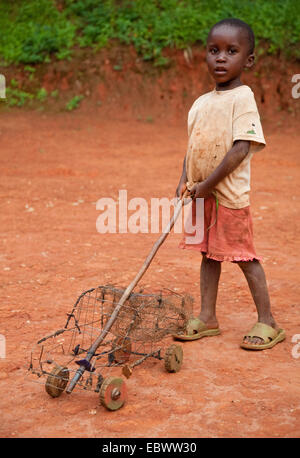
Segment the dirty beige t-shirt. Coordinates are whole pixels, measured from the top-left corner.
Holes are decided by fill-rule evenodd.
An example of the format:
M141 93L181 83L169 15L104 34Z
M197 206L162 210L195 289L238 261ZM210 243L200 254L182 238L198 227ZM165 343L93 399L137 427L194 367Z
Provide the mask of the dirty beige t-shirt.
M189 187L196 182L201 182L209 176L221 162L236 140L247 140L251 142L248 154L238 167L218 184L213 192L221 204L229 208L242 208L250 204L249 196L250 188L250 163L253 153L265 147L265 141L258 111L253 92L246 84L230 90L224 91L214 90L199 97L192 106L188 115L188 130L189 140L186 158L186 170Z

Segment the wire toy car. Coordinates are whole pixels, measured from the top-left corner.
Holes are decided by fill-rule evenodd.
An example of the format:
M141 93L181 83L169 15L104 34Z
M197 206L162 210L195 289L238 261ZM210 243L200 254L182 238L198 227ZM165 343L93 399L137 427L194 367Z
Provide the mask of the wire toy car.
M65 391L70 394L76 385L82 389L99 393L101 404L109 410L116 410L122 407L127 397L127 390L124 378L129 378L136 367L151 357L164 361L165 369L169 372L176 372L180 370L183 359L182 346L175 344L167 345L167 337L183 330L187 320L192 315L193 299L190 295L182 295L170 290L164 290L157 294L150 294L143 291L130 294L113 320L108 332L104 332L101 342L95 346L98 337L106 328L114 313L116 306L124 294L124 290L111 285L102 285L84 292L77 299L71 312L67 314L67 319L64 327L40 339L30 354L29 374L40 381L46 378L45 385L46 392L52 397L58 397Z

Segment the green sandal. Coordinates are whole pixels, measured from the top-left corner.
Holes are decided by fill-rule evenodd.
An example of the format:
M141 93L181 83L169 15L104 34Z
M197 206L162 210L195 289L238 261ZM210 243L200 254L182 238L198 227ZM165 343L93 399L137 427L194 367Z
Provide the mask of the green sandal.
M173 335L174 340L189 341L196 340L206 336L214 336L220 334L220 328L208 329L205 323L201 320L197 318L192 318L188 320L185 331L184 333L180 334Z
M258 350L262 350L271 348L286 338L285 331L282 329L275 329L268 325L263 323L257 322L252 328L249 333L244 336L244 340L247 337L256 337L262 339L264 343L262 344L254 344L242 342L240 346L245 349Z

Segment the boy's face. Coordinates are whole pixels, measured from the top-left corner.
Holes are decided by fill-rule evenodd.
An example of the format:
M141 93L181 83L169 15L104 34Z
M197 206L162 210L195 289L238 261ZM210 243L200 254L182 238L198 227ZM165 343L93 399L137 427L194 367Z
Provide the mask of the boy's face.
M207 39L206 58L209 71L216 83L216 88L222 90L227 90L241 85L240 78L242 72L244 68L250 68L254 62L254 54L249 54L249 42L246 32L239 28L226 25L220 25L212 30Z

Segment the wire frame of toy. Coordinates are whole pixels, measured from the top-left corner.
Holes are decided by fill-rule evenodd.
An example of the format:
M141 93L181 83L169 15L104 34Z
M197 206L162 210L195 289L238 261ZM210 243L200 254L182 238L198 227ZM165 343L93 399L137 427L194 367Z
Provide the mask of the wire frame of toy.
M126 366L125 376L130 376L134 367L142 363L150 356L163 360L162 352L164 348L163 339L169 335L177 333L184 329L187 319L192 315L193 303L192 297L175 293L168 290L164 290L157 294L150 294L142 292L132 293L120 310L110 330L98 349L78 386L85 389L92 389L96 391L101 384L104 369L111 372ZM57 372L63 385L68 381L71 371L75 373L82 360L110 317L124 291L122 288L117 288L112 285L106 285L88 290L80 295L67 319L65 327L39 340L35 349L31 354L30 371L39 377L53 375L53 368L57 367ZM62 368L68 368L68 372L62 373ZM54 385L58 385L56 379Z

